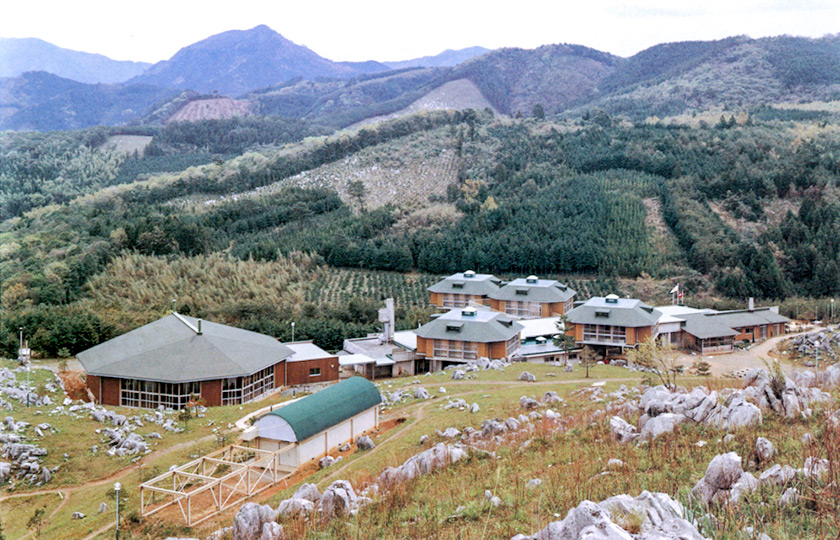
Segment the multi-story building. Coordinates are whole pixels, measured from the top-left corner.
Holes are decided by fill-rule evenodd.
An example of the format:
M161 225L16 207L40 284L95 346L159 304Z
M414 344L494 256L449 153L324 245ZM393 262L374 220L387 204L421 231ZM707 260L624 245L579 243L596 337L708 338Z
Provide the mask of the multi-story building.
M415 331L417 342L416 352L421 357L423 365L417 371L436 371L450 365L464 363L483 357L491 359L509 359L520 347L520 332L523 326L504 314L484 308L467 307L460 309L454 309L435 318Z
M447 277L427 289L430 293L430 303L435 306L444 309L461 308L469 306L471 302L482 305L489 305L489 295L499 289L500 280L491 274L477 274L473 271L467 271L462 273L457 273Z
M659 320L662 315L660 311L636 299L622 299L615 295L609 295L605 297L594 297L567 313L568 321L566 333L574 336L577 345L596 348L608 354L616 352L620 354L627 348L634 348L638 343L650 338L657 338L659 334Z
M491 308L517 318L542 318L562 315L573 309L575 291L567 286L555 280L540 279L532 275L525 278L519 278L503 285L497 290L489 293L489 304Z

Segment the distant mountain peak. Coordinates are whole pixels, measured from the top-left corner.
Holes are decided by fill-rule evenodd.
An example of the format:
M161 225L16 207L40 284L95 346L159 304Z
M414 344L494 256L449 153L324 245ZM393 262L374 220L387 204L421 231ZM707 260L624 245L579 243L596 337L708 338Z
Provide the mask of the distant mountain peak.
M296 44L264 24L247 30L233 30L214 35L181 49L170 59L156 64L145 73L130 82L142 82L179 90L191 89L200 92L217 92L230 95L240 95L256 89L272 86L295 78L312 79L320 77L331 78L347 78L372 71L371 65L359 70L352 64L334 62L320 56L306 47Z

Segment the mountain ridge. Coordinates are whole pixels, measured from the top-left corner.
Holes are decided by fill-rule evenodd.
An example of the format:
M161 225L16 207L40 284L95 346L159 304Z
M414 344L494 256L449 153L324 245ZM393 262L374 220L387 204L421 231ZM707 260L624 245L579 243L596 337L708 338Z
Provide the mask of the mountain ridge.
M152 64L143 62L125 61L114 60L98 53L90 53L63 48L37 38L0 38L0 51L2 51L2 62L0 62L0 78L16 78L26 72L43 71L68 79L83 83L93 84L100 83L120 83L140 74Z

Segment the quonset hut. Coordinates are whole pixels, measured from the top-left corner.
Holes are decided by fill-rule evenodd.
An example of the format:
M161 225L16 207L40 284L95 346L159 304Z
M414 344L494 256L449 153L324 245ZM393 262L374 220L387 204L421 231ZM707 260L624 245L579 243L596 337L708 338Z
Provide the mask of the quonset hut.
M257 441L256 446L262 450L275 451L289 444L296 444L296 449L280 455L281 465L296 468L310 460L319 458L327 454L331 449L354 439L365 432L379 427L378 406L381 402L381 396L375 385L363 377L352 377L337 384L278 408L259 418L255 424Z
M286 360L294 351L270 336L173 313L167 316L84 351L76 355L86 371L87 385L96 400L105 405L152 408L161 406L182 409L193 395L200 395L208 406L229 405L247 402L284 385Z

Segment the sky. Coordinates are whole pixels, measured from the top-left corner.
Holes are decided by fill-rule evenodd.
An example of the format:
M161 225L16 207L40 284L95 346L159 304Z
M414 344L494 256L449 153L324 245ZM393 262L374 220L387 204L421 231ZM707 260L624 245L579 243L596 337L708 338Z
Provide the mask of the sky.
M534 48L544 44L563 43L579 44L627 57L655 44L676 41L718 39L735 35L748 35L754 38L784 34L817 37L840 32L840 0L641 0L633 1L607 0L424 0L420 1L378 0L273 0L202 0L145 0L141 2L120 2L112 0L14 0L4 2L0 24L0 37L36 37L64 48L106 55L112 59L154 62L169 59L181 48L223 31L247 29L262 24L325 57L337 61L404 60L472 46Z

